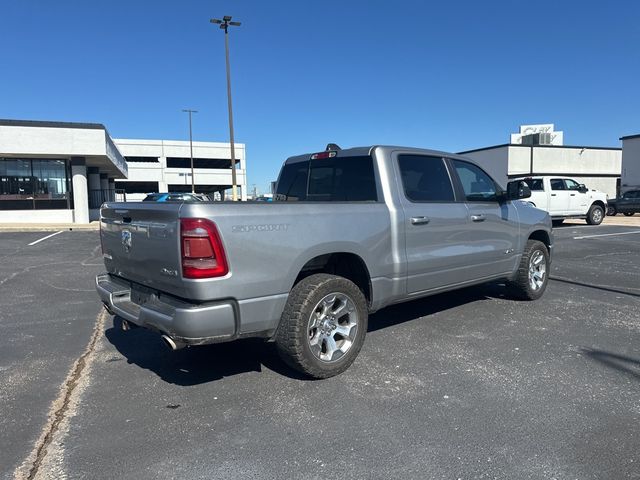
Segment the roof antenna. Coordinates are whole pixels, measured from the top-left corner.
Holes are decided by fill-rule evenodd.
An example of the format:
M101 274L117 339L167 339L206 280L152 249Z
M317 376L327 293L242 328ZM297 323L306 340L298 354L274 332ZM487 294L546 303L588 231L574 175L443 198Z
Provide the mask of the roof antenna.
M338 144L333 143L328 143L325 151L338 151L342 149L337 145Z

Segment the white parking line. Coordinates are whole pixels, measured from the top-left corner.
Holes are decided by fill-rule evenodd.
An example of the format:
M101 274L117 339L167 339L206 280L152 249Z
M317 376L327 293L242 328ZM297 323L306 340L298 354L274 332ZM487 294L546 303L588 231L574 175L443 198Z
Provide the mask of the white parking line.
M63 231L59 231L44 237L37 240L33 242L28 244L28 246L32 246L38 243L48 239L63 232L64 230Z
M574 240L583 239L602 237L613 236L625 235L634 234L640 234L640 230L636 231L626 232L613 233L603 234L589 235L583 236L573 237Z

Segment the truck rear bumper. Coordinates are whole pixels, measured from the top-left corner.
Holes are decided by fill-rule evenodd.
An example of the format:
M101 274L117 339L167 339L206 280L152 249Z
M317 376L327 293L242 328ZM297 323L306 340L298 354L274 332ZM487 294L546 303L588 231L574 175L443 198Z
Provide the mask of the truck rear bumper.
M194 304L185 301L142 286L104 272L96 277L96 289L104 305L111 313L139 326L158 331L186 344L196 345L223 342L235 339L238 333L237 308L235 302L231 300Z

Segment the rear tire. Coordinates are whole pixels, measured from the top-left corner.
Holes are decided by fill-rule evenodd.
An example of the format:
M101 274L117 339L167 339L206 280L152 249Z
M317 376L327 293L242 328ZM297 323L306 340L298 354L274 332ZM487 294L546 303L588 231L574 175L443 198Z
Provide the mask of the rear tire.
M636 213L634 212L624 212L624 215L627 216L632 216Z
M516 299L525 300L535 300L541 297L546 289L548 283L549 267L549 254L546 245L540 241L528 239L518 269L514 278L507 283L508 289L511 296Z
M314 274L300 281L290 292L275 338L277 350L284 362L293 368L312 378L328 378L344 372L355 360L364 342L368 321L368 311L366 299L361 290L351 281L342 277L326 274Z
M600 225L604 218L604 211L603 207L593 204L589 210L586 220L589 225Z
M609 216L614 216L618 213L616 209L617 208L613 206L609 206L608 205L606 214Z

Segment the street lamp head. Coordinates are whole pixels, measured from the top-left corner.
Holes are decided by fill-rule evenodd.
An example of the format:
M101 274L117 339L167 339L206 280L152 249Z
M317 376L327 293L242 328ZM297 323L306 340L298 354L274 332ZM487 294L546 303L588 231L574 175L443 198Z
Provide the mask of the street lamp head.
M224 15L223 20L212 18L214 19L210 19L210 23L216 24L220 25L220 28L225 30L225 32L229 25L230 26L239 26L242 24L239 22L232 22L231 20L232 16L225 16Z

